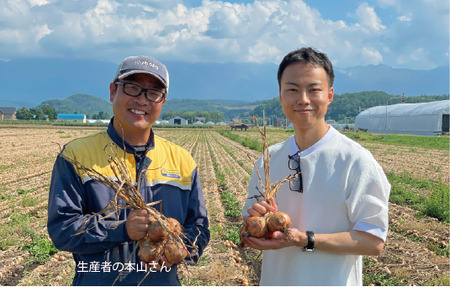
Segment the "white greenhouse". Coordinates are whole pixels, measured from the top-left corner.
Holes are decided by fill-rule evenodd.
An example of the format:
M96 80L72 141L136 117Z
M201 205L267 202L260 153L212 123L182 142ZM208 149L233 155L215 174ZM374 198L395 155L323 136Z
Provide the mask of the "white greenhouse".
M437 101L426 103L404 103L386 106L378 106L370 108L358 114L355 119L355 130L363 130L368 132L377 133L403 134L424 135L438 135L449 132L449 114L450 100Z

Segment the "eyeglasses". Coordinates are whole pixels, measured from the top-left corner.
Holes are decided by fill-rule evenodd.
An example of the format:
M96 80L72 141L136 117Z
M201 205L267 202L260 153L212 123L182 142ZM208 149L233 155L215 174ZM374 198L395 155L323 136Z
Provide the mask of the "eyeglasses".
M289 187L291 191L296 191L302 193L303 193L303 184L301 171L300 164L300 153L298 152L293 155L288 155L289 158L288 163L288 168L291 170L295 170L298 175L297 177L289 181Z
M136 97L140 96L143 92L145 92L145 96L147 100L157 103L161 102L164 98L166 93L158 89L154 89L150 88L150 89L143 88L140 86L132 83L120 81L116 83L123 86L123 92L129 96Z

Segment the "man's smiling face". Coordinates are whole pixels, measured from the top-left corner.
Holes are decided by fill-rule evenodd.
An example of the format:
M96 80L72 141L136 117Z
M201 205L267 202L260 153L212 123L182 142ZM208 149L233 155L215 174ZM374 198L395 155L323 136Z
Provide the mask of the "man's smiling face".
M166 99L159 103L156 103L148 100L143 93L136 97L129 96L123 92L123 86L115 83L110 83L110 100L113 105L114 119L114 126L117 132L132 144L139 144L131 142L131 138L136 138L141 137L140 144L145 144L150 134L151 127L153 124L160 116L162 106ZM151 75L141 73L143 74L135 74L123 80L123 82L128 82L138 85L143 88L159 89L164 90L164 88L159 80Z
M320 66L314 66L308 63L293 63L286 67L281 78L279 94L283 110L286 116L293 124L295 128L304 129L309 129L322 128L326 124L324 119L327 112L328 106L331 102L333 98L333 88L329 86L327 74L324 68Z

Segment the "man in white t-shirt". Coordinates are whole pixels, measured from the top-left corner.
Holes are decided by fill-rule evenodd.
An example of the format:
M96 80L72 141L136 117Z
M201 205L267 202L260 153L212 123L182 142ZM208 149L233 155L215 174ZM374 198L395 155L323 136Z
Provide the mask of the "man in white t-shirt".
M244 242L246 246L264 251L260 285L362 285L362 255L377 255L382 252L388 229L388 204L390 185L381 167L367 150L343 135L325 122L325 115L334 95L333 83L334 79L333 66L326 55L311 48L302 48L286 55L280 64L278 72L279 94L284 114L293 124L295 132L293 136L283 142L270 147L270 176L272 182L277 182L291 174L300 174L296 179L282 185L275 198L271 198L269 203L261 199L258 203L255 199L259 194L258 189L262 190L255 170L249 183L249 195L243 210L244 221L251 216L261 216L267 212L279 210L288 213L292 221L289 237L280 232L274 232L272 239L249 238ZM263 162L261 157L255 164L261 174L264 174Z

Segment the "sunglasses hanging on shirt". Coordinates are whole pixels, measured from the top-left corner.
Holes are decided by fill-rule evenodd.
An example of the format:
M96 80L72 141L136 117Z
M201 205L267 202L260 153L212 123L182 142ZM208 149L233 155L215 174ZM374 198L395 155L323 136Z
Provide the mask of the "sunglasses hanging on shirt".
M289 181L289 187L291 191L295 191L298 192L303 193L303 184L301 171L300 162L300 152L298 152L293 155L288 155L289 158L288 163L288 168L291 170L295 170L298 175L297 177Z

